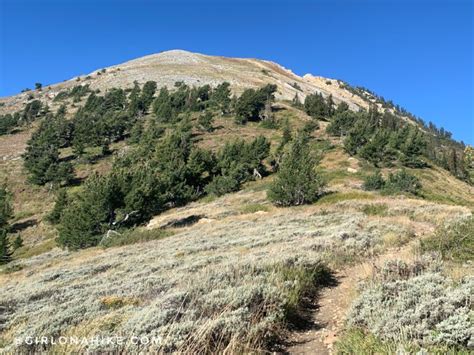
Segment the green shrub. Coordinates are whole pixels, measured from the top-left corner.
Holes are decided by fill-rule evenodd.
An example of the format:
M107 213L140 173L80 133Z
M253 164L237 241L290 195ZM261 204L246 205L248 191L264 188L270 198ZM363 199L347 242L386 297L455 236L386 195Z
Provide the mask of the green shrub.
M288 153L284 154L277 176L272 183L268 191L268 197L276 206L284 206L299 205L316 201L319 197L325 184L321 176L316 171L317 160L311 151L308 142L308 137L304 134L300 134L292 143Z
M390 173L384 188L385 192L390 194L397 193L404 193L402 192L410 193L416 195L418 194L422 186L418 178L415 176L409 173L404 169L394 174Z
M278 129L279 127L279 126L278 122L274 119L265 119L261 121L260 125L262 128L269 129Z
M474 216L470 216L470 217L453 222L439 228L433 236L421 240L421 248L423 252L435 251L440 253L444 259L463 262L464 261L470 261L474 260Z
M238 191L241 185L236 177L231 175L226 175L224 176L217 176L207 185L205 189L207 193L214 195L219 196L223 195L227 193Z
M371 175L366 176L363 183L363 189L369 191L375 190L379 190L383 188L385 184L385 182L379 170L377 172Z
M318 122L316 121L308 121L310 122L306 122L302 129L303 132L309 134L313 133L316 130L320 128L320 126Z

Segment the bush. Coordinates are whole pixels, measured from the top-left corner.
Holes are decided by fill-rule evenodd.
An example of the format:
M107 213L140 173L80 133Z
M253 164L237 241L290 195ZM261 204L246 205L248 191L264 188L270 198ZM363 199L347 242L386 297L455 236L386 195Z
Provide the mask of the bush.
M400 268L398 263L393 263L387 268L390 272L374 283L367 286L353 305L348 318L349 326L360 327L369 331L383 340L401 342L410 341L423 345L446 345L460 349L472 346L474 339L472 324L471 296L474 292L474 278L466 278L457 284L437 271L437 266L424 265L425 270L416 265L408 266L402 262ZM397 266L394 270L393 265Z
M363 184L363 189L367 191L379 190L383 188L385 184L385 182L380 172L381 171L378 171L372 175L369 175L365 177Z
M434 235L426 239L421 239L421 249L425 252L434 251L439 252L444 259L447 259L461 262L474 260L474 216L470 216L470 217L453 222L439 228Z
M237 178L233 176L228 175L226 176L216 176L212 181L212 182L207 185L205 189L207 193L219 196L223 195L227 193L238 191L240 187L240 183Z
M419 179L415 176L409 173L404 169L394 174L390 173L384 189L386 193L392 193L404 193L402 192L410 193L414 195L417 195L422 187Z

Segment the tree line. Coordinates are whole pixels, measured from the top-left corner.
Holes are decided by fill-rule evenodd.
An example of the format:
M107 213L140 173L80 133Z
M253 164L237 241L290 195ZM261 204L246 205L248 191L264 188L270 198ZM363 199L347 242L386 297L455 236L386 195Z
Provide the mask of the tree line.
M306 96L304 104L300 103L297 95L293 101L294 105L304 109L306 113L316 119L328 120L327 133L343 138L344 148L349 154L358 156L371 163L376 167L391 167L397 163L410 168L424 168L431 162L448 170L456 177L471 183L463 145L451 140L444 130L439 130L431 123L431 129L421 129L416 124L408 122L389 110L379 111L376 105L371 105L368 110L351 111L345 102L335 105L331 95L325 98L319 93Z

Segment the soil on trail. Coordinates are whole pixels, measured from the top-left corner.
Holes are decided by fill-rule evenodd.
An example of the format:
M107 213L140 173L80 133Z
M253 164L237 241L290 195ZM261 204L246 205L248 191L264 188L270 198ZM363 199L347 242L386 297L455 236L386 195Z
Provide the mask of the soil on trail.
M305 329L296 331L290 335L288 342L289 346L285 351L289 354L315 354L319 355L332 354L334 349L334 345L337 340L338 336L344 328L345 318L352 302L357 294L357 286L360 281L367 279L373 276L376 269L380 267L386 260L395 259L407 260L413 257L412 250L413 244L411 243L401 248L393 249L389 250L385 253L370 259L363 263L341 270L335 274L336 284L335 286L325 288L319 293L316 301L317 303L313 310L307 310L311 313L310 320Z

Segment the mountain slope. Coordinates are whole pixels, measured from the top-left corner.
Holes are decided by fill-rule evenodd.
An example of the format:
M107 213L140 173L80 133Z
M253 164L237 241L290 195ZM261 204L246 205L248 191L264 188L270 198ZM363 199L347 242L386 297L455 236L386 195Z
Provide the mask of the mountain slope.
M351 109L356 110L360 107L367 108L368 104L359 97L340 87L337 80L313 76L309 74L301 77L280 65L270 61L254 59L231 58L205 55L179 50L171 50L133 60L76 77L61 83L45 86L42 92L27 92L8 98L2 98L0 102L5 102L4 111L24 103L30 94L39 99L51 103L53 98L61 91L79 85L89 84L92 89L106 90L114 87L131 88L136 80L140 85L150 80L157 82L158 87L167 86L171 88L177 82L181 81L191 86L201 86L207 84L214 86L224 81L229 82L235 93L240 93L247 87L260 87L266 84L274 84L278 85L277 99L292 100L297 93L302 101L306 95L319 92L325 96L332 94L336 103L344 101L350 105Z
M167 150L148 156L172 133L187 125L191 146L217 152L228 143L241 139L247 143L262 135L270 144L270 155L262 162L267 173L219 197L204 193L181 204L168 203L139 224L113 229L122 210L115 208L105 230L98 233L99 245L75 252L57 247L58 229L46 220L53 207L56 193L51 184L37 186L28 182L22 156L28 140L40 124L57 118L50 112L0 137L0 181L5 181L12 196L15 215L11 220L10 239L21 236L24 243L12 253L14 260L0 269L0 352L47 350L60 353L92 351L205 353L280 350L292 328L304 325L308 302L316 302L322 287L334 284L330 270L337 271L408 245L416 245L445 223L470 216L474 207L474 188L438 166L425 165L423 169L406 168L420 178L422 188L418 194L387 195L382 191L365 191L362 186L366 176L380 169L385 178L402 167L400 160L379 169L358 155L350 156L344 148L345 136L328 132L329 120L309 116L303 107L289 103L297 93L300 99L316 92L346 102L353 111L368 107L378 99L362 88L352 88L341 81L308 75L301 77L275 63L254 59L240 59L209 56L178 50L147 56L57 84L3 99L2 112L7 113L22 109L35 98L47 104L54 114L62 103L68 106L61 123L76 123L77 111L89 101L85 97L54 100L55 96L78 85L90 85L98 98L118 87L129 90L138 82L156 81L158 87L174 88L175 82L182 81L191 86L216 85L228 80L234 93L239 95L248 87L259 88L267 84L277 84L276 102L271 101L269 110L277 125L267 126L258 118L239 125L235 112L224 113L213 106L180 112L173 119L163 120L150 108L136 117L121 115L131 100L131 91L122 92L125 103L116 112L80 117L92 121L88 135L99 118L128 119L143 124L139 139L132 141L129 130L119 139L110 141L105 154L96 140L79 153L69 144L58 147L60 160L74 164L74 181L65 187L69 198L77 198L88 189L87 179L96 173L107 175L120 157L145 158L154 164L166 159ZM321 156L319 167L327 185L319 199L311 204L281 208L272 205L266 193L276 174L270 169L272 156L284 139L285 121L292 135L305 129L312 150ZM15 340L33 336L59 336L104 337L117 335L155 338L158 343L117 345L103 344L16 344ZM215 118L210 131L201 128L199 120L209 111ZM146 133L157 127L163 131L149 141ZM414 119L397 113L395 119L420 124ZM456 271L459 277L472 274L469 266ZM145 170L146 165L128 165L127 170ZM339 323L347 309L337 309ZM378 102L382 110L395 110ZM146 199L147 206L157 201ZM146 182L143 191L149 192Z

